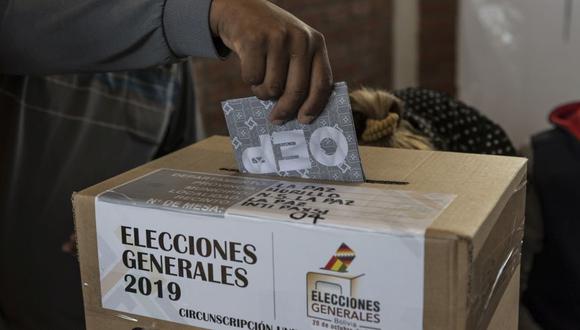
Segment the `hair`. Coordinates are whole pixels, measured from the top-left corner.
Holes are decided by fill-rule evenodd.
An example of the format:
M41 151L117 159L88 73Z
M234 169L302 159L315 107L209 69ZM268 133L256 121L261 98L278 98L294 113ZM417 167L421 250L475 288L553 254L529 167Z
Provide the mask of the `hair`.
M350 99L354 117L357 134L360 144L364 145L422 150L435 150L428 138L420 134L413 128L409 122L401 118L404 107L403 102L386 91L366 88L362 88L350 93Z

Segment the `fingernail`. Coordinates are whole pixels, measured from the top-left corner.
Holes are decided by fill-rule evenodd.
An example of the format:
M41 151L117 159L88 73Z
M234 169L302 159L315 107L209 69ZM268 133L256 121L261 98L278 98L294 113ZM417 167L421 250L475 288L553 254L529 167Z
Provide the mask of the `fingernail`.
M270 122L272 122L272 124L279 126L283 125L286 122L283 120L278 119L274 119Z

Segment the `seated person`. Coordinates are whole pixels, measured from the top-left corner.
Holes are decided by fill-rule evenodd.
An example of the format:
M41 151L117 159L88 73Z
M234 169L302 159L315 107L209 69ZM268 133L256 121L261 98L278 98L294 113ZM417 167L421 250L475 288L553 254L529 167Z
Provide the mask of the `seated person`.
M498 155L515 156L516 152L512 143L503 129L473 108L451 98L443 93L417 88L410 88L397 91L392 94L381 90L363 88L352 92L350 96L357 133L360 145L366 145L423 150L433 150Z

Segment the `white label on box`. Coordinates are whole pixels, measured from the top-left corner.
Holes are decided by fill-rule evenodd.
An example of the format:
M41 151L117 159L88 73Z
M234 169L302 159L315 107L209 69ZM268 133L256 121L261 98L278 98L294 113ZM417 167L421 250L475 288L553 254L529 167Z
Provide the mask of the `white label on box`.
M186 172L163 169L101 194L96 200L96 219L102 307L112 310L211 329L422 329L423 303L424 231L453 199L454 195L410 192L348 186L323 185Z

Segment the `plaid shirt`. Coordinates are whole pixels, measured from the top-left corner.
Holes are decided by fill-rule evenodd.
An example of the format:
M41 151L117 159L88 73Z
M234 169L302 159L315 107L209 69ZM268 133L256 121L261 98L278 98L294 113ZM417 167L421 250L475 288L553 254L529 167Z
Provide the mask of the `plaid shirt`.
M0 256L0 319L4 318L9 325L27 329L80 329L84 327L80 279L76 257L62 250L63 244L68 241L73 228L70 200L72 193L148 161L161 151L167 151L181 143L192 142L193 117L188 109L192 98L188 67L182 63L159 68L133 72L39 77L0 75Z

